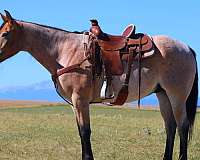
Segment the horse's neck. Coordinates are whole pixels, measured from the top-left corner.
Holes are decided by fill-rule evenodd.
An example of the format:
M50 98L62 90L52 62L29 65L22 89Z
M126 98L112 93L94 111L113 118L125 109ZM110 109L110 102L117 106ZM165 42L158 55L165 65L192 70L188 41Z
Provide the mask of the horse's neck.
M22 50L29 52L30 54L52 74L54 74L58 68L59 67L57 62L56 60L58 56L59 50L60 49L59 44L61 43L62 39L58 33L56 32L59 32L50 28L40 26L35 24L24 22L18 22L22 24L23 28L22 36L23 40Z

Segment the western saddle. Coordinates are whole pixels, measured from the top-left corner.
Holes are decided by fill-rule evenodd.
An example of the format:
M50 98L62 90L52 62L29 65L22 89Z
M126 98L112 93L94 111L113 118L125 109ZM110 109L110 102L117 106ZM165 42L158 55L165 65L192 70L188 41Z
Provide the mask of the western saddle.
M153 50L153 43L150 37L145 34L141 33L135 33L135 27L134 25L130 25L126 27L122 34L123 35L111 35L103 32L98 24L98 21L93 19L94 20L90 20L92 25L90 29L90 31L95 37L97 41L97 44L100 49L100 53L103 61L105 72L105 77L106 83L105 90L104 99L113 99L114 95L112 89L112 76L125 74L126 75L122 87L114 101L110 104L119 105L123 105L125 102L128 96L128 86L131 72L132 64L134 60L138 60L139 72L139 100L140 98L140 92L141 70L141 59L144 57L145 53L150 52ZM127 62L128 66L126 71L124 73L124 69L122 64L122 60L128 61Z

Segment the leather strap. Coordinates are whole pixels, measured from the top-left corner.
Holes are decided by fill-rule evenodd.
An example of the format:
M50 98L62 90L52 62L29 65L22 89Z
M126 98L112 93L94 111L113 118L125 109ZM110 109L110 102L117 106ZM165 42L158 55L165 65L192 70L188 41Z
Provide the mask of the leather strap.
M133 60L136 55L135 49L131 47L129 49L128 64L128 68L125 79L124 84L124 85L128 85L129 83L129 82L131 71Z
M142 51L142 46L140 42L139 45L139 49L138 64L138 107L140 110L140 100L141 94L140 96L141 90L141 65ZM140 37L140 41L141 43L141 39Z
M122 105L126 102L128 95L128 86L130 78L132 65L133 61L133 60L136 56L137 55L136 48L129 47L131 48L129 48L128 63L128 68L125 79L124 84L123 83L122 87L119 92L117 97L114 102L111 102L112 105ZM141 65L142 51L141 36L140 38L139 44L138 67L138 107L140 110L140 103L141 89L140 91L141 87Z
M84 44L84 54L85 58L78 63L76 64L70 65L72 66L65 67L61 69L60 69L54 74L52 76L53 81L55 82L58 77L66 73L69 73L77 69L79 69L83 62L87 61L85 60L89 60L93 59L93 55L95 51L94 48L95 43L93 35L92 35L88 32L84 32L83 35L84 41L83 46ZM89 35L89 37L88 42L85 38L85 35ZM87 54L88 53L90 54Z
M54 81L60 76L66 73L69 73L75 70L75 69L79 69L82 63L90 58L88 57L87 57L84 59L79 63L72 65L68 67L63 68L59 70L53 75L52 76L53 81Z
M130 47L129 49L128 60L128 67L125 79L121 89L120 90L117 96L117 97L114 102L111 102L112 105L123 105L126 101L129 93L128 90L128 86L130 78L132 65L134 57L135 57L137 53L135 52L135 48Z

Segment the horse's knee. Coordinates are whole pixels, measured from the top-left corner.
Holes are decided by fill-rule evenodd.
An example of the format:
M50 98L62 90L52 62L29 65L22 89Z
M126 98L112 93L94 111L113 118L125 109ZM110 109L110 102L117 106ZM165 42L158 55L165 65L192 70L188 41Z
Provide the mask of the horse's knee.
M82 159L85 160L93 160L93 156L90 139L91 134L90 123L89 107L89 103L87 99L85 99L80 95L76 93L75 92L72 96L72 100L74 107L74 109L73 107L75 113L78 127L79 133L81 139L82 149Z
M167 132L172 133L170 132L175 132L176 130L177 125L176 124L175 120L170 120L172 121L165 122L165 127Z
M189 122L187 116L186 109L183 107L179 108L175 108L173 109L174 117L175 118L178 130L180 130L188 127L189 126Z
M182 122L177 125L178 131L180 136L184 136L184 138L186 134L187 136L189 129L189 122L187 118L186 119L182 121Z
M90 139L91 131L90 126L88 125L84 126L80 126L80 136L84 139Z

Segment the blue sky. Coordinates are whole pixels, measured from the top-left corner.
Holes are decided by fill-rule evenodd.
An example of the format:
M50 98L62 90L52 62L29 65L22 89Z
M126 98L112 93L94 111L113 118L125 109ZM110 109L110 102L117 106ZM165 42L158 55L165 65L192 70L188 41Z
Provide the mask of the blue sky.
M78 31L87 30L90 26L89 19L94 18L98 19L104 31L114 34L120 34L125 27L127 25L131 23L136 24L138 32L144 32L151 35L162 34L168 35L174 38L182 41L191 46L196 51L198 63L200 59L200 42L197 37L200 37L200 23L199 19L200 11L200 1L190 1L178 0L176 1L172 0L164 1L156 0L152 1L146 0L141 1L127 0L120 1L118 0L103 0L99 1L91 0L77 1L75 0L71 1L61 0L57 1L49 0L43 0L39 1L33 0L1 0L0 5L0 13L5 9L11 12L14 18L21 20L30 21L57 27L71 31L77 30ZM14 57L1 64L0 65L0 86L19 85L28 85L50 79L49 73L35 60L27 53L21 52ZM1 19L0 23L2 23Z

